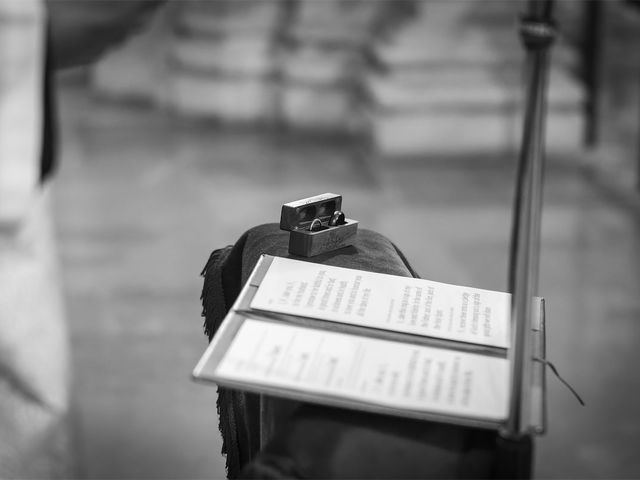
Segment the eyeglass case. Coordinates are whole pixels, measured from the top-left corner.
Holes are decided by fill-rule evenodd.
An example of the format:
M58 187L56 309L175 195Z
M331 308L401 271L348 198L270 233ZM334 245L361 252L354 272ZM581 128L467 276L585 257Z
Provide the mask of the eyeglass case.
M328 223L335 212L342 210L342 196L332 193L322 194L287 203L282 206L280 224L280 229L290 231L289 248L290 254L306 257L311 257L351 245L353 238L357 234L358 221L346 217L343 224L332 226ZM311 223L317 218L321 224L319 229L315 231L310 231Z

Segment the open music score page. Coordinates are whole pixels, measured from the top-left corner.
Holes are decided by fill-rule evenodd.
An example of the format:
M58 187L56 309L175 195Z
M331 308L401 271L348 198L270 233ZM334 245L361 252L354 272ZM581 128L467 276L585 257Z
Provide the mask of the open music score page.
M507 415L509 361L503 358L404 343L266 321L245 319L213 373L217 379L307 392L315 395L351 399L369 404L416 411L503 421Z
M226 387L327 405L428 420L495 429L504 424L509 412L511 366L508 356L511 299L509 294L406 277L394 276L263 255L194 370L194 377ZM544 428L543 402L544 370L536 377L534 388L538 407L534 427ZM544 330L544 309L542 300L536 304L537 331ZM420 336L410 337L393 332Z
M505 348L509 345L511 294L406 277L387 275L275 257L264 277L251 303L252 309L318 319L482 345Z

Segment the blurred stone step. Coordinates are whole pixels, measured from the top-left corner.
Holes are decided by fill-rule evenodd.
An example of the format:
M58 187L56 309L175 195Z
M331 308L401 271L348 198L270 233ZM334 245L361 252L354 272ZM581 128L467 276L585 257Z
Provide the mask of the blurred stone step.
M173 62L175 68L181 68L204 71L221 71L235 74L261 76L273 73L276 53L274 51L272 43L263 37L243 36L237 36L232 38L213 40L209 38L201 38L176 37L170 42L169 53L169 60Z
M461 68L408 69L404 71L396 71L387 76L368 76L366 83L376 103L381 109L395 111L436 108L451 108L463 111L467 108L501 109L519 104L523 99L525 87L524 78L520 72L508 67L492 69L466 66ZM551 109L580 110L586 98L583 89L566 71L556 66L551 67L547 98Z
M379 1L373 2L369 0L300 0L296 12L296 23L303 25L323 25L327 26L339 24L346 27L359 28L366 28L372 25L380 11L381 7L384 7L384 1Z
M368 62L360 50L333 48L315 48L311 46L302 46L282 56L281 70L283 77L290 80L319 85L337 84L361 80L368 67Z
M461 155L513 153L519 150L523 120L521 111L506 108L502 111L487 112L479 111L423 111L377 114L372 120L373 141L378 153L385 158L413 157L437 154ZM546 150L553 154L574 154L581 144L584 121L582 115L575 111L566 111L547 115Z
M504 41L501 37L498 42L487 31L470 31L459 37L452 37L447 34L441 36L436 32L420 32L425 37L413 42L400 43L396 41L376 44L374 54L380 63L386 66L388 70L405 69L430 69L441 68L445 69L480 68L521 68L525 60L525 52L517 39L517 35L515 31L504 31ZM569 70L577 70L579 64L578 53L565 44L560 42L554 46L551 52L551 59L553 64ZM510 43L507 47L500 47L499 42Z
M310 44L327 44L349 48L367 48L378 40L376 28L385 23L383 17L389 9L388 1L382 0L374 1L366 0L302 0L296 3L293 20L289 27L286 35L295 41Z
M202 1L193 1L183 4L176 18L177 29L183 29L201 35L220 37L231 35L273 35L280 27L285 4L282 0L271 0L213 1L206 0Z
M313 45L331 45L340 48L366 48L373 42L374 38L371 32L365 28L354 28L348 25L334 24L329 25L319 24L311 25L295 24L288 29L288 35L294 42Z
M423 72L421 79L416 73L401 80L369 79L368 84L375 107L372 113L373 137L376 145L383 156L395 156L418 155L429 153L453 153L457 151L464 153L513 151L519 147L522 124L522 108L525 97L524 82L516 83L513 78L500 77L485 69L476 68L467 75L439 70L431 78ZM568 153L578 151L582 148L584 91L564 70L556 67L551 70L549 87L547 95L548 103L547 119L549 126L547 138L547 150L553 153Z
M281 88L281 111L282 119L287 126L304 130L312 130L343 134L355 133L361 130L364 125L362 104L357 94L343 87L320 88L294 82L285 82Z
M177 113L188 116L198 116L214 118L229 123L273 122L275 111L276 86L271 80L248 76L196 75L191 72L173 72L169 96L170 107Z
M376 100L376 108L373 113L374 137L381 152L389 156L460 151L464 153L513 151L518 148L522 124L522 107L524 100L524 85L508 84L496 81L487 71L483 75L478 72L472 77L475 81L466 83L457 76L458 82L437 83L412 90L388 83L382 83L373 88L373 96ZM547 143L548 150L555 153L567 153L581 148L583 125L583 93L562 70L554 69L551 73L551 82L549 87L547 120L549 124Z

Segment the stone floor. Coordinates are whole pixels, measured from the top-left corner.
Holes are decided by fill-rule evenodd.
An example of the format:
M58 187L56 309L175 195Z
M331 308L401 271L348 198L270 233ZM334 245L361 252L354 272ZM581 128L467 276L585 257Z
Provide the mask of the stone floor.
M401 163L370 159L348 145L309 139L276 137L263 132L234 132L214 123L188 123L140 106L115 105L93 98L77 87L65 87L61 93L63 163L57 179L56 216L72 334L75 374L75 413L80 477L87 478L220 478L225 475L216 418L214 389L190 382L190 372L207 344L201 328L199 273L212 249L234 242L245 229L260 223L278 221L281 203L327 191L344 194L344 210L364 226L392 237L425 278L493 289L505 289L514 158L433 158ZM542 246L541 293L548 301L548 356L587 401L584 409L553 376L548 379L549 432L537 443L536 476L540 478L623 478L640 476L640 416L635 397L640 391L637 367L640 360L640 217L593 187L576 166L550 161L547 176ZM455 141L464 142L464 131Z

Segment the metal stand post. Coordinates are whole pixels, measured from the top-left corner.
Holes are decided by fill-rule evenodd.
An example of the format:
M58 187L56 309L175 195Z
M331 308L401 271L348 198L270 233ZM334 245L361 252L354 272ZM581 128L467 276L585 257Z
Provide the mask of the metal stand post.
M508 419L500 433L498 467L495 475L499 477L526 478L531 475L532 451L533 446L530 434L530 408L528 394L531 378L531 320L532 300L537 291L538 281L541 217L544 163L544 137L546 113L546 97L549 69L549 50L556 34L552 21L553 0L529 0L527 13L521 18L521 37L527 53L527 98L520 155L517 173L513 217L509 272L509 289L512 294L512 336L509 357L511 368L511 392Z
M584 140L587 147L596 147L599 140L599 134L601 83L601 77L604 19L604 6L602 0L591 0L584 3L584 26L582 34L583 42L582 53L582 66L587 98L585 104L585 125Z

